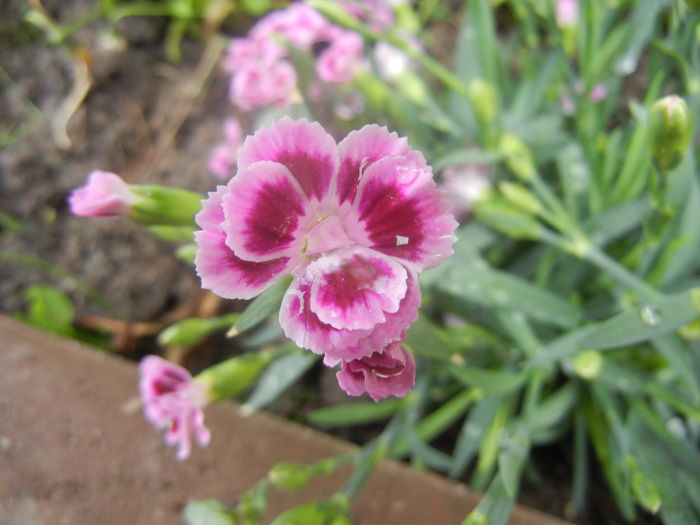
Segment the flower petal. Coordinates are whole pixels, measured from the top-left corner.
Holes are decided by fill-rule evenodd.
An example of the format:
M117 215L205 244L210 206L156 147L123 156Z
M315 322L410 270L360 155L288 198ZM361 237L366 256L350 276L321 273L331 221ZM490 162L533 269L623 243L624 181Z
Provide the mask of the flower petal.
M340 361L358 359L370 355L378 349L384 348L390 343L403 339L405 330L417 319L421 298L417 275L413 269L406 268L407 276L406 293L395 313L387 313L385 322L368 329L351 330L347 329L339 329L322 322L312 310L310 304L312 281L305 276L297 277L293 282L283 300L280 315L280 323L288 337L300 347L309 349L317 354L324 354L324 363L332 367Z
M312 282L310 304L311 309L323 323L331 325L335 328L355 330L372 328L376 325L386 321L385 313L394 313L398 310L401 299L405 296L407 275L405 268L396 261L377 252L361 248L339 249L321 257L309 265L305 274Z
M196 271L202 280L202 286L223 297L232 298L249 299L259 294L287 270L290 258L285 257L262 262L251 262L240 259L226 244L226 235L221 228L224 217L222 202L223 197L230 189L226 186L219 186L216 192L210 193L208 199L204 200L202 209L196 216L196 222L204 229L195 233L195 241L199 246L195 260Z
M453 253L452 246L456 239L454 231L458 224L451 214L441 192L437 190L429 167L419 163L415 163L403 157L387 157L376 162L365 170L354 203L359 219L364 225L370 247L388 255L411 262L419 270L431 268Z
M316 122L310 122L304 119L295 121L286 116L267 128L263 128L247 139L239 152L238 160L240 168L245 168L259 161L273 161L286 166L297 180L309 199L323 200L332 186L338 169L338 150L334 139Z
M226 237L223 232L199 231L195 233L195 241L199 247L195 260L196 271L202 282L202 287L210 290L222 297L232 299L250 299L261 293L282 275L287 272L290 258L286 257L260 262L253 262L240 259L226 244Z
M307 207L306 199L297 182L285 166L273 162L263 161L239 170L238 174L229 182L228 189L222 196L222 204L225 220L221 226L227 235L227 244L239 258L251 261L263 261L301 253L304 241L300 226Z
M412 388L415 381L415 362L412 355L398 343L393 343L381 351L361 359L343 362L341 370L336 374L339 384L349 395L357 396L367 392L375 402L389 396L404 397Z
M389 132L387 128L374 125L367 125L359 130L350 132L338 145L340 157L340 167L337 185L337 193L340 203L354 199L363 171L372 164L382 158L392 156L403 156L419 165L426 165L425 160L420 152L411 150L406 138L399 138L395 132Z

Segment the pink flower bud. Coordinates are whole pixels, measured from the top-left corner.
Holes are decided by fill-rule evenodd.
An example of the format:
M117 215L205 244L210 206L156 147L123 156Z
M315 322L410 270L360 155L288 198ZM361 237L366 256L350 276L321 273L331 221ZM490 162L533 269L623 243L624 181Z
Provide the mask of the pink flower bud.
M577 0L559 0L556 5L555 12L555 18L558 27L563 28L575 26L578 20L578 5Z
M127 215L131 207L141 199L122 178L113 173L96 170L89 173L87 184L74 190L68 198L68 204L73 214L86 217L106 217Z

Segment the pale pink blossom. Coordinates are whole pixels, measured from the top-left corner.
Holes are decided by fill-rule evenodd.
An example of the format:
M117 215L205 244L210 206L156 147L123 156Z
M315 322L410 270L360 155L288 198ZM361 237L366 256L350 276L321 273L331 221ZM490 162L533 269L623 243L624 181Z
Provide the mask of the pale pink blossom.
M404 397L411 389L415 381L415 364L413 356L403 347L399 344L393 343L380 352L375 352L370 356L355 360L343 362L341 369L337 374L339 384L343 390L350 395L357 396L368 393L375 402L389 396Z
M187 370L156 356L146 356L139 365L140 377L139 385L141 398L145 416L157 429L165 431L164 440L166 444L178 446L177 459L182 460L187 458L191 451L191 439L194 438L200 446L206 446L210 440L210 432L204 424L203 408L207 403L206 386L195 382Z
M250 33L251 37L257 40L265 39L275 36L284 38L300 49L308 50L317 42L330 39L337 27L329 22L313 8L301 2L293 2L286 9L272 12L258 22Z
M603 84L596 84L591 90L589 94L589 98L592 102L596 103L602 101L607 97L608 93L607 87Z
M246 111L262 106L273 105L284 108L290 104L296 82L296 74L291 64L285 60L278 60L271 63L263 61L247 61L237 70L230 83L229 96L234 105Z
M442 173L442 178L443 182L442 187L446 194L447 199L451 206L453 214L458 217L463 217L470 213L474 203L480 199L488 192L491 187L491 178L488 166L470 163L460 163L445 168Z
M268 37L262 38L247 38L239 37L231 40L223 60L223 68L230 73L234 73L247 62L257 62L272 63L286 55L286 51L283 46Z
M555 19L558 27L563 28L576 26L578 19L578 4L577 0L558 0L555 9Z
M329 83L342 83L352 79L361 66L363 46L363 40L358 33L346 31L332 40L330 46L323 51L318 58L316 66L317 73L320 79Z
M195 220L202 229L194 234L198 249L195 264L203 286L224 297L248 299L257 295L286 273L294 277L283 299L279 320L287 336L300 346L324 355L326 365L369 357L378 349L401 340L407 327L416 320L420 299L417 272L437 265L452 253L456 225L422 155L410 148L406 140L374 124L352 132L338 144L318 123L284 118L246 140L238 155L238 173L224 186L209 194Z
M142 198L132 191L128 183L116 174L109 172L94 170L89 175L85 185L74 190L68 198L68 204L73 214L86 217L99 217L122 216L127 215L132 206Z
M223 142L215 146L209 158L208 165L209 170L222 180L228 178L232 173L236 165L237 153L243 139L241 127L237 119L233 118L227 118L224 122L223 128L224 140Z

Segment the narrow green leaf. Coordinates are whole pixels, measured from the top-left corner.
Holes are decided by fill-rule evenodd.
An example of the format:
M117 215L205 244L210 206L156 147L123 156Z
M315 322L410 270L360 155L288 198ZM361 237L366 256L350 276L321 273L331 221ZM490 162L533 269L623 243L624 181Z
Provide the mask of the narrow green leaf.
M274 312L279 311L280 305L285 292L289 286L290 282L289 278L283 278L278 281L252 301L241 315L235 326L235 330L239 333L252 328L264 320Z
M456 252L455 262L447 262L440 279L436 279L435 285L438 290L463 300L488 307L505 308L521 312L531 318L549 324L565 328L572 328L578 324L581 314L578 308L555 293L531 283L512 274L489 267L485 261L476 258L466 261Z
M477 388L483 392L486 396L493 396L502 395L513 391L522 386L526 378L526 373L513 373L509 372L451 365L449 371L451 375L466 385Z
M429 357L435 359L447 360L452 356L455 350L443 330L432 323L421 314L418 319L409 329L406 336L405 344L414 354Z
M674 330L698 317L699 313L693 301L693 295L698 293L698 289L688 291L668 296L656 302L647 304L622 313L596 325L596 329L590 334L580 339L577 343L577 347L581 349L590 348L601 350L631 345L662 335Z
M468 465L478 450L483 434L491 422L497 409L503 401L498 397L487 397L477 402L473 408L466 417L461 429L454 449L453 458L453 464L448 476L454 478L458 478L462 476Z
M425 418L416 426L415 431L416 436L425 442L429 442L443 431L462 415L479 397L479 393L472 389L468 389L461 392ZM392 446L390 454L395 457L402 456L408 452L410 447L406 436L400 436Z
M528 425L533 431L550 427L561 424L569 415L576 405L580 395L578 384L571 380L558 390L544 399L529 417L527 421Z
M327 427L363 424L386 419L397 411L402 405L403 399L396 399L392 398L377 402L361 402L338 405L315 410L308 414L309 421L315 424Z
M501 152L495 151L486 151L478 149L461 149L449 153L440 157L432 162L432 167L436 173L452 165L459 164L494 164L503 160L504 156Z
M268 366L245 405L251 409L256 411L268 405L274 401L288 388L295 382L318 360L319 356L308 351L301 350L283 356Z
M530 443L525 425L516 425L516 429L504 440L504 444L498 458L499 472L505 489L509 497L515 499L517 492L524 463L529 454Z
M499 473L493 479L477 507L462 521L461 525L507 525L514 503L514 498L508 492L505 487L501 474Z

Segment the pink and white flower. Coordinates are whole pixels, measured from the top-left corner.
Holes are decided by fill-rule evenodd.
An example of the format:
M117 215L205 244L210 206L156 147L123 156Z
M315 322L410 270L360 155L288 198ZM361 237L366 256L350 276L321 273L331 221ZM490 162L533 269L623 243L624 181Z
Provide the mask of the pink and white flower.
M341 370L337 374L338 383L349 395L358 396L367 392L375 402L392 395L398 397L406 395L411 389L415 380L415 363L412 355L399 344L395 343L380 352L375 352L371 356L355 360L343 362Z
M325 49L320 55L317 62L316 68L319 78L324 81L330 83L342 83L351 80L355 75L361 66L363 47L363 40L359 34L349 31L345 31L333 40L328 48Z
M287 40L300 49L309 50L314 43L329 39L332 33L337 27L329 22L313 8L301 2L294 2L286 9L273 12L262 19L251 31L250 36L256 40L279 36Z
M99 170L95 170L89 173L87 183L83 186L74 190L68 198L68 203L72 213L79 216L90 217L106 217L127 215L132 206L142 198L132 191L128 183L116 174Z
M156 356L151 355L143 359L139 365L140 377L139 386L145 417L159 430L165 430L164 440L166 444L178 446L177 459L182 460L187 458L191 451L191 440L193 436L200 446L206 446L210 440L210 432L204 425L203 407L208 403L205 385L195 382L187 370Z
M235 74L231 79L229 90L229 96L234 105L246 111L263 106L273 105L284 108L290 104L296 83L296 74L292 65L287 60L278 60L271 62L263 60L245 61L237 70Z
M204 202L196 221L202 229L194 234L198 249L195 264L203 286L224 297L248 299L257 295L282 276L290 273L294 278L282 302L280 322L287 336L300 346L323 355L328 365L365 358L401 340L406 329L417 317L420 295L417 272L437 265L452 252L456 224L432 178L432 173L421 153L411 150L406 140L374 124L352 132L338 144L318 123L284 118L248 138L239 152L237 173L226 186L219 186Z
M452 211L456 217L465 218L471 213L473 204L485 196L491 187L491 177L488 165L460 163L449 166L443 170L442 175L443 182L442 187L445 192Z

